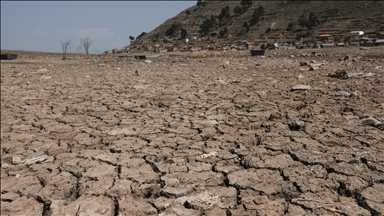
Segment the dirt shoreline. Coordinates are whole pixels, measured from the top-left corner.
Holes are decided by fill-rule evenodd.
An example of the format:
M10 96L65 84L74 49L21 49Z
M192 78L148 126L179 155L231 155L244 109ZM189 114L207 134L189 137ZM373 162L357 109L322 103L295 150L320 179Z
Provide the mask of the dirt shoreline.
M282 215L384 215L384 50L381 46L366 50L355 48L305 50L271 50L263 57L233 57L229 54L222 57L193 58L165 57L148 60L139 60L114 56L93 56L88 60L78 56L72 60L61 60L61 55L44 53L23 53L15 60L1 62L1 215Z

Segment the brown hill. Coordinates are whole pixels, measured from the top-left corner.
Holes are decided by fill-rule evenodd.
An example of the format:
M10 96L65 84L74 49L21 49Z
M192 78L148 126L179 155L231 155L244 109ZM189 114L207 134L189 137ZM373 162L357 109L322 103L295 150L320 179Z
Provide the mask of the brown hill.
M242 6L242 1L207 1L202 2L203 5L191 7L181 12L176 16L169 19L149 33L137 38L130 46L140 47L149 45L169 43L171 44L186 45L185 41L182 37L182 30L185 29L186 37L190 39L189 44L195 46L206 45L214 43L222 45L236 44L241 40L247 40L256 44L292 41L298 40L301 38L308 41L313 40L318 36L325 33L332 34L336 41L344 41L348 36L350 31L363 31L369 36L375 36L380 31L384 31L384 2L380 1L291 1L253 1L250 7ZM216 22L212 28L207 28L207 34L201 33L201 27L204 22L208 22L214 15ZM259 8L262 7L264 11L259 17L259 21L255 24L251 25L253 12ZM221 13L227 6L229 9L229 15L221 21L219 18ZM235 7L245 10L243 14L234 14ZM312 24L306 25L305 21L309 19L312 12ZM194 37L199 38L204 38L204 41L190 40ZM243 26L246 21L250 29ZM301 19L302 25L299 24Z

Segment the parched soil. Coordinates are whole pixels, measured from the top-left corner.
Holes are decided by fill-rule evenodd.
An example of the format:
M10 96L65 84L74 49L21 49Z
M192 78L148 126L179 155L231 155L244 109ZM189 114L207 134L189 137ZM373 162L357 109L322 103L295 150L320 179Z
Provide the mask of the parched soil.
M92 56L90 60L80 58L62 61L59 55L24 53L15 60L1 62L1 215L233 215L384 215L384 73L383 46L364 50L356 48L282 51L268 51L265 57L174 58L163 57L149 61L126 58Z

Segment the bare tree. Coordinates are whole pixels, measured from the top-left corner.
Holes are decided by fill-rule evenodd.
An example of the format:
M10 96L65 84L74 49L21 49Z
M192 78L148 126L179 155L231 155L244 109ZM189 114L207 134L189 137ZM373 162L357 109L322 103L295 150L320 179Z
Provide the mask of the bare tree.
M82 45L81 47L80 45L76 47L76 52L79 54L83 52L83 50Z
M88 59L89 57L89 48L91 45L93 41L91 40L89 40L91 39L87 37L85 38L81 38L81 42L80 43L85 52L87 56Z
M63 55L62 60L65 60L67 56L67 52L68 48L70 45L70 41L66 42L59 41L61 42Z

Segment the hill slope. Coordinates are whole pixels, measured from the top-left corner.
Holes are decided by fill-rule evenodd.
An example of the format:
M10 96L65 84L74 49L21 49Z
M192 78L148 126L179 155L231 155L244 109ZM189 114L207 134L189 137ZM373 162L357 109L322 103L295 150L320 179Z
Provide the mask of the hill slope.
M240 1L207 1L203 2L204 6L193 6L181 12L174 17L169 19L152 31L138 38L130 46L142 46L167 43L182 45L186 45L185 40L181 39L181 30L185 29L187 34L187 38L198 37L204 37L204 41L195 42L189 41L189 45L197 46L215 43L218 44L234 44L241 40L247 40L256 44L290 41L294 41L300 38L304 38L304 40L314 40L318 35L326 33L332 34L336 41L344 41L351 31L361 30L372 36L376 36L379 31L384 31L384 2L380 1L278 1L252 1L251 7L243 7ZM211 19L213 15L217 23L207 30L207 34L201 33L201 25ZM308 20L312 12L316 20L310 29L304 25L300 25L299 19ZM263 14L257 16L261 19L255 24L251 25L253 12L261 7L265 10ZM222 11L225 7L229 7L229 15L227 19L220 21L219 17ZM242 8L245 12L242 14L234 14L235 7ZM250 26L248 30L244 25L245 21ZM174 31L172 31L172 25L174 25ZM287 29L291 24L291 30ZM222 36L219 35L222 30Z

